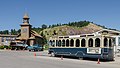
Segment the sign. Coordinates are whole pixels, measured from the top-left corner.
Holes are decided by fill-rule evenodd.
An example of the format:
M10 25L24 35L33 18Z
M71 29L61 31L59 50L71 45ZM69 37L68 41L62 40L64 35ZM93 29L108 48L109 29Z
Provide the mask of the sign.
M101 48L87 48L87 53L92 54L101 54Z

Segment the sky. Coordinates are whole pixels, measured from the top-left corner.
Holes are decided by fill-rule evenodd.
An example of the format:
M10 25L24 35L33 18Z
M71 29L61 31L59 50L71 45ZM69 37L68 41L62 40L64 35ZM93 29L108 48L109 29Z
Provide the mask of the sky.
M120 30L120 0L0 0L0 30L21 29L20 28L20 24L23 24L22 19L25 13L27 12L30 18L30 24L34 27L41 27L42 24L50 25L60 23L65 23L77 21L83 21L85 20L93 22L100 25L103 25L109 28Z

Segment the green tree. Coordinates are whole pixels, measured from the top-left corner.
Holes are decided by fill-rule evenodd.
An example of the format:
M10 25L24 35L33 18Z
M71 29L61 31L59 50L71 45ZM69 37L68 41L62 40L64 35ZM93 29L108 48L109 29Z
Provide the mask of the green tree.
M13 35L17 35L18 33L15 29L11 29L11 34Z
M20 29L17 31L18 35L21 31L21 29Z
M46 29L47 27L47 25L43 24L42 27L42 29Z

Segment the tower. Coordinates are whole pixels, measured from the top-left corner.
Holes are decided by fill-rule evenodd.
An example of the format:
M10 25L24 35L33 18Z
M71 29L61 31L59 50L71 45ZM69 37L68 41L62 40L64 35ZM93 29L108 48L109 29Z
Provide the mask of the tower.
M29 19L30 19L27 13L26 12L23 18L23 24L21 24L21 37L24 41L25 40L29 39L30 35L31 25L29 23Z
M29 19L30 19L27 13L25 13L25 15L23 17L23 23L19 26L21 26L21 33L17 36L16 41L19 42L24 42L26 44L31 46L35 44L41 44L40 40L42 40L42 36L41 36L36 32L33 30L31 30L32 25L29 24ZM38 42L38 40L39 40L39 41Z

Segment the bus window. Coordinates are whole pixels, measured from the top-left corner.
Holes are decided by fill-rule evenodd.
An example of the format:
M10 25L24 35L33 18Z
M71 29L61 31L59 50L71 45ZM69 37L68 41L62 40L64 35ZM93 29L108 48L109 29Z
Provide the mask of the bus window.
M66 43L66 47L69 47L69 40L67 38Z
M55 44L55 40L53 40L52 45L54 48Z
M81 42L81 47L85 47L86 46L85 42L86 43L85 39L82 39Z
M76 47L79 47L80 45L80 40L78 38L76 41Z
M109 39L109 47L112 47L112 41L113 40Z
M100 47L100 40L101 39L97 38L95 40L95 47Z
M113 45L116 45L116 38L113 38L112 41L113 41Z
M58 45L58 40L56 40L56 48Z
M65 47L65 40L62 40L62 47Z
M61 46L61 40L59 40L58 45L60 48Z
M72 38L70 41L70 46L73 47L74 45L74 40Z
M108 43L108 42L107 38L104 38L104 47L107 47Z
M93 39L91 37L88 42L88 46L91 47L93 47Z
M50 40L49 43L50 46L52 46L52 40Z

